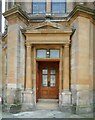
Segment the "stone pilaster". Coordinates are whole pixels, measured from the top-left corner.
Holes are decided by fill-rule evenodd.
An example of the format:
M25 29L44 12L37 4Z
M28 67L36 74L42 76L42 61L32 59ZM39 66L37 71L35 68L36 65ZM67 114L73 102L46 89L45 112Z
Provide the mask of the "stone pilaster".
M34 103L33 92L32 87L33 89L33 84L32 86L33 81L31 80L33 80L32 71L32 45L30 44L26 44L26 87L25 91L22 92L22 111L28 110L32 110L34 107Z
M62 68L63 64L62 65L63 61L63 48L61 48L60 51L60 57L61 55L59 67L60 68L59 71L60 69L59 73L60 77L59 86L59 106L61 106L61 100L62 102L61 96L63 85L62 81L63 83L63 77L62 79L63 75L62 73L63 69L63 66Z
M2 96L2 40L0 35L0 96Z
M64 45L64 49L63 58L63 90L65 91L69 91L69 45Z
M91 58L93 52L92 51L93 47L92 44L94 45L92 41L93 41L93 27L90 22L91 22L88 18L80 17L76 20L75 19L73 26L76 26L78 24L79 27L78 28L72 37L71 54L71 85L72 99L72 103L74 107L75 105L76 113L78 114L83 113L81 114L86 113L86 114L92 112L93 106L93 81L91 77L93 73L92 68L93 68L91 64L93 64L92 62L93 58ZM85 28L85 32L84 30Z
M32 89L32 65L31 52L31 45L26 45L26 89Z
M71 108L71 93L69 90L70 85L69 87L70 83L69 70L69 58L70 60L69 55L69 44L65 44L67 45L64 45L63 50L63 59L62 57L63 61L62 59L63 63L63 76L62 74L63 78L63 88L62 86L63 90L61 94L61 103L62 101L61 106L62 111L67 111L71 112L72 111Z

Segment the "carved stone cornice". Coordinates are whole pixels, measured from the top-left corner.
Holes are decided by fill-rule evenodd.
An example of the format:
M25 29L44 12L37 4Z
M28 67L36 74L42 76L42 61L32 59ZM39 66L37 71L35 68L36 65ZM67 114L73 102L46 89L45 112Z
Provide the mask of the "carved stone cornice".
M63 20L67 21L70 21L71 22L73 18L74 20L74 16L78 17L76 16L81 16L85 17L90 18L94 21L95 21L95 10L82 5L76 5L74 9L73 9L69 15L65 16L61 17L63 16L56 18L58 17L54 18L53 17L52 15L51 18L52 16L52 20L57 20L58 18L59 22L61 20L65 21ZM36 20L35 18L37 17L37 20L39 20L42 18L41 17L40 15L36 16L31 15L31 17L29 16L27 12L23 11L19 5L15 5L15 6L4 13L3 14L6 19L9 19L7 18L15 14L20 14L18 15L22 16L22 18L26 20L28 22L32 20L32 21L35 20ZM46 14L43 18L43 21L47 20L46 19Z
M16 6L12 6L14 7L12 8L7 11L3 13L3 16L7 19L11 16L15 14L19 15L28 22L29 20L29 18L26 12L22 10L20 6L18 5L14 5Z
M34 26L29 26L21 30L23 34L24 32L25 35L34 34L41 34L39 33L44 34L48 34L46 33L51 34L70 34L71 36L72 32L72 30L68 25L68 27L65 25L60 24L55 22L52 22L48 21L50 22L45 21L45 22L40 23Z
M87 17L85 18L93 19L93 23L95 23L95 10L83 5L78 5L80 4L76 5L75 7L68 16L67 19L67 21L72 22L72 19L74 19L78 16Z

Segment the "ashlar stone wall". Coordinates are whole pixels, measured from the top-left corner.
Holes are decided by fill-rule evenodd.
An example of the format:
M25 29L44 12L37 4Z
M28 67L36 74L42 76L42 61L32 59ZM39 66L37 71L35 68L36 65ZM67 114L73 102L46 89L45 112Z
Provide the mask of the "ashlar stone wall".
M76 104L76 112L81 113L82 111L82 113L86 111L88 112L92 110L93 97L92 93L93 87L91 86L93 81L91 80L91 76L94 74L92 73L91 72L92 65L91 67L90 62L92 60L91 55L92 55L91 34L91 24L90 19L83 17L79 16L73 23L73 25L76 30L72 38L71 53L71 84L72 98L72 102L75 106Z

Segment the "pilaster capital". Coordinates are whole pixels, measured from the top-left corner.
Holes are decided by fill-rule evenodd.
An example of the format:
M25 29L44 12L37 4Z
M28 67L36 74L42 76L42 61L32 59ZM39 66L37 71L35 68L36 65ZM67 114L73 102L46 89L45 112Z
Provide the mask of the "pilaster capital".
M30 44L25 44L25 45L28 49L29 47L32 48L32 45Z
M68 43L67 45L67 43L62 46L65 48L69 48L70 44Z

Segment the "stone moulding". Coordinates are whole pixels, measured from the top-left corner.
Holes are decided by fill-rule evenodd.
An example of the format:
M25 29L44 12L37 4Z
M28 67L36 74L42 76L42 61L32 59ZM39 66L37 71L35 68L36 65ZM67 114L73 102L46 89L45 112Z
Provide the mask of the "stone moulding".
M79 12L81 12L81 16L83 12L84 13L91 16L88 16L94 19L92 20L95 20L95 10L92 9L82 5L76 5L74 9L73 8L73 12L72 10L71 13L66 17L67 16L63 17L60 17L61 21L63 19L64 20L65 18L65 21L71 21L71 19L74 15L79 14L80 16ZM25 19L29 22L29 21L33 21L33 17L36 22L36 18L35 20L36 16L35 17L33 16L30 17L28 14L29 13L27 13L23 10L22 9L19 5L15 5L12 9L10 9L4 13L3 14L5 18L6 18L14 14L18 13ZM43 18L43 20L45 20L47 15L44 15ZM51 20L55 18L52 17L52 14L50 18ZM38 18L37 19L38 21Z
M30 18L28 17L26 12L22 10L20 6L19 5L15 5L15 6L4 13L3 14L5 18L10 17L8 16L12 15L16 13L19 13L21 16L27 20Z

